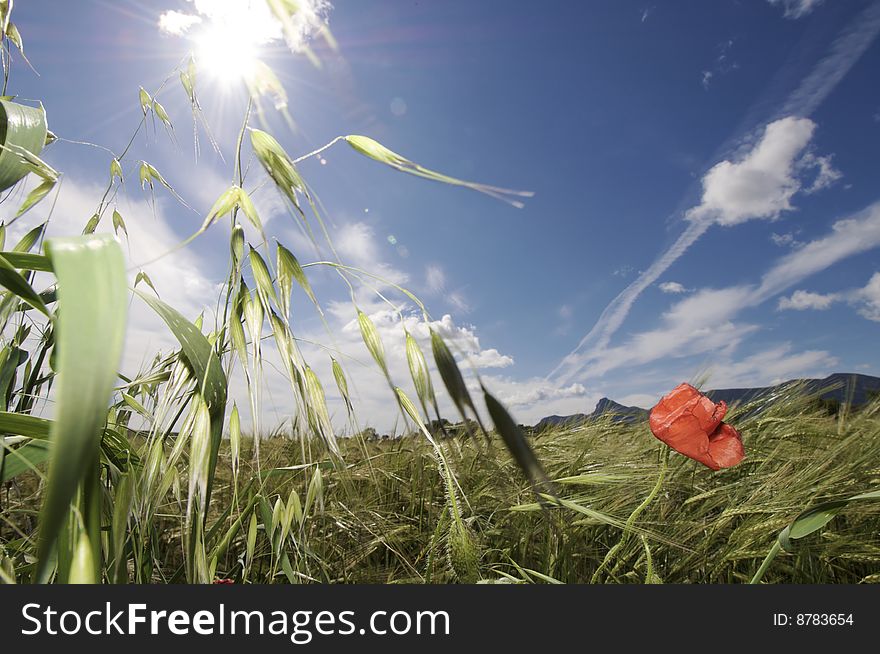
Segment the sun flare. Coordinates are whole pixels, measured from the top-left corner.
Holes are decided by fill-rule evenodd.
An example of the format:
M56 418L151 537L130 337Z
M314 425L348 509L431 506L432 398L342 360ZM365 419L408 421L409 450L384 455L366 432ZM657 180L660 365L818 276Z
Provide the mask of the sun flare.
M196 64L213 78L225 83L232 83L252 77L257 66L260 44L253 34L245 30L233 29L233 26L224 22L213 24L195 37L195 56Z
M198 0L194 5L199 14L182 14L178 12L167 12L160 18L160 27L167 33L188 37L192 42L197 66L211 77L225 84L231 84L252 78L257 68L262 49L282 37L281 25L265 3L252 0Z

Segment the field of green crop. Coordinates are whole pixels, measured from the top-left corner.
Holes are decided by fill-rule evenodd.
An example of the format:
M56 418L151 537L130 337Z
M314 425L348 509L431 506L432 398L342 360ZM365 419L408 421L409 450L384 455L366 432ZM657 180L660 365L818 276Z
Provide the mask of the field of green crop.
M192 320L159 298L146 271L125 269L126 223L112 199L130 189L184 202L155 165L137 157L139 139L149 126L157 139L174 127L158 96L164 93L186 94L197 130L203 122L193 61L183 61L156 90L135 92L142 118L122 150L107 150L107 187L80 234L46 239L46 221L7 244L7 228L38 204L52 204L61 176L44 158L43 148L56 140L46 121L53 108L16 101L7 88L13 49L23 45L11 16L12 2L0 4L5 79L0 108L0 191L22 184L28 191L3 195L10 223L0 226L0 578L1 583L318 583L856 583L880 581L880 402L832 415L795 391L735 409L726 419L743 434L747 458L737 466L717 473L671 451L652 436L646 424L625 425L609 421L533 434L521 427L439 332L431 331L428 353L408 331L401 343L383 343L369 316L357 307L354 288L408 300L430 326L429 309L411 292L339 260L307 261L266 235L254 204L248 170L262 170L286 200L290 215L314 241L335 254L320 203L297 166L312 154L290 155L276 138L253 124L262 110L256 98L243 116L230 171L236 181L222 194L184 245L209 230L227 235L228 276L214 313ZM332 270L351 294L364 347L388 385L388 413L407 425L408 437L380 440L340 436L328 409L326 388L343 399L351 425L357 425L344 366L332 358L332 379L320 379L301 352L289 306L295 293L321 309L308 277L316 268ZM253 439L243 416L259 416L264 341L275 342L287 380L296 433ZM128 306L141 302L157 314L178 343L133 377L120 373ZM348 134L322 148L349 146L364 157L409 175L471 189L517 205L530 194L470 183L422 167L365 136ZM429 427L440 414L440 395L474 428L441 435ZM389 373L385 347L406 350L412 398ZM229 398L233 378L248 386L250 407L240 409ZM268 68L257 88L274 88ZM109 223L115 235L94 233Z
M227 440L220 447L204 540L209 579L229 579L239 583L409 583L489 582L534 583L737 583L751 581L782 530L805 508L856 494L880 484L880 403L848 415L831 416L802 397L775 398L759 415L739 421L749 455L740 466L717 474L673 452L666 456L645 425L622 426L611 421L542 433L531 439L560 499L542 508L499 438L487 443L461 437L441 439L438 446L456 481L452 496L438 465L437 451L419 435L374 441L340 439L344 463L334 463L317 439L304 444L279 436L262 442L259 467L253 457L253 440L242 438L237 476ZM160 494L145 485L146 441L135 435L130 441L142 461L124 473L106 460L102 482L101 580L161 583L186 582L188 454L182 455ZM875 502L852 502L817 532L789 543L792 551L776 555L762 576L765 583L863 583L880 581L880 515ZM4 485L2 537L4 581L27 581L33 573L43 474L27 473ZM175 444L169 441L162 455L171 456Z

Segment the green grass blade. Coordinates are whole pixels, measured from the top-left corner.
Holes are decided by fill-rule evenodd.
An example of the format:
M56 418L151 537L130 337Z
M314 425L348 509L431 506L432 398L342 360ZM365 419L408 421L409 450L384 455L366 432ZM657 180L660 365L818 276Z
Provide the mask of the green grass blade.
M8 260L0 255L0 285L7 289L26 303L48 316L49 312L43 300L40 296Z
M549 481L539 461L533 451L521 429L500 402L483 387L484 399L488 411L497 431L518 465L526 475L536 493L547 489Z
M1 252L0 256L15 268L19 269L46 272L52 272L51 262L48 257L39 254L22 252L10 251L12 252Z
M218 450L221 442L227 393L227 381L219 359L207 339L195 325L166 303L139 290L133 291L160 316L180 343L183 354L198 384L199 392L206 404L210 419L210 445L207 488L205 500L205 512L209 505Z
M481 184L455 178L426 168L394 152L373 139L362 135L348 135L343 138L353 149L365 156L403 172L426 179L451 185L465 187L485 194L508 203L517 208L521 208L525 205L514 197L532 197L535 193L527 191L519 191Z

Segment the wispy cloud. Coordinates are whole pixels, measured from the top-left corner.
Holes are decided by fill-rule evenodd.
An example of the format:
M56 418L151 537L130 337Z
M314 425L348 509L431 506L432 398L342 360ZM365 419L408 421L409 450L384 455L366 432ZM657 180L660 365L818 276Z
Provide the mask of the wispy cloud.
M853 216L834 223L829 233L780 258L764 274L758 284L733 286L719 289L701 289L674 304L661 318L658 327L633 334L619 345L609 348L606 344L573 355L566 362L570 367L562 371L560 385L602 376L613 370L650 363L662 359L712 353L712 357L730 355L746 337L759 329L757 325L735 322L742 310L760 305L810 276L854 255L880 246L880 201ZM865 288L862 309L873 316L871 298L880 299L880 277Z
M814 68L789 97L777 113L777 117L792 115L805 116L811 115L839 83L874 41L880 31L880 3L874 2L852 20L831 45L829 52Z
M705 90L709 89L711 81L720 76L725 75L739 68L739 64L733 60L731 53L734 43L734 39L728 39L717 44L717 55L709 68L701 72L701 82Z
M714 388L746 387L759 385L780 383L794 378L815 377L823 377L832 372L839 362L837 358L823 350L809 350L798 352L791 343L786 342L736 360L724 359L707 371L707 384Z
M813 11L817 7L822 4L824 0L768 0L772 5L784 7L784 17L792 19L797 19L807 15Z
M689 225L672 246L643 273L608 304L591 330L581 339L576 348L561 361L547 377L554 378L561 383L568 383L580 373L592 356L591 352L599 351L606 347L612 335L619 329L637 298L663 274L708 229L709 223L694 222Z
M799 247L804 244L796 238L796 233L789 232L781 234L775 233L772 233L770 238L773 243L779 247L785 247L794 248Z
M363 269L394 284L403 284L409 280L408 274L385 261L380 250L379 241L376 237L372 227L367 223L358 221L345 224L339 227L334 237L334 244L336 250L347 263Z
M704 70L703 72L702 70L701 83L705 90L709 89L711 81L715 74L711 71Z
M450 290L448 287L447 276L443 267L438 264L429 264L425 269L425 284L428 291L431 295L442 298L459 314L469 313L472 309L463 289Z
M573 325L574 311L573 304L567 303L562 305L557 309L557 313L559 320L552 333L557 336L564 336L570 331Z
M428 290L431 294L438 295L445 293L446 289L446 276L442 267L437 264L431 264L426 267L425 271L426 285Z
M750 305L759 304L779 294L809 276L826 269L830 266L853 255L873 249L880 246L880 201L851 217L834 223L830 233L823 237L812 241L783 257L763 276L761 283L750 296Z
M871 321L880 322L880 271L872 275L865 287L825 294L816 293L804 290L797 290L789 297L784 297L779 300L777 310L828 310L834 303L846 302L856 308L859 315Z

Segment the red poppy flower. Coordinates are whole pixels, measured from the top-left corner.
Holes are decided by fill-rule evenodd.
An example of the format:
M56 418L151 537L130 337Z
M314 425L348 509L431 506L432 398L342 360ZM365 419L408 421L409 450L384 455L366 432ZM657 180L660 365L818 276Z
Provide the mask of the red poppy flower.
M650 412L649 421L650 429L655 436L676 451L705 465L714 470L731 467L739 463L744 458L744 450L740 434L731 426L722 422L728 406L722 401L717 404L689 384L683 383L664 396Z
M234 584L234 580L230 579L215 579L212 583L215 585L225 585Z

